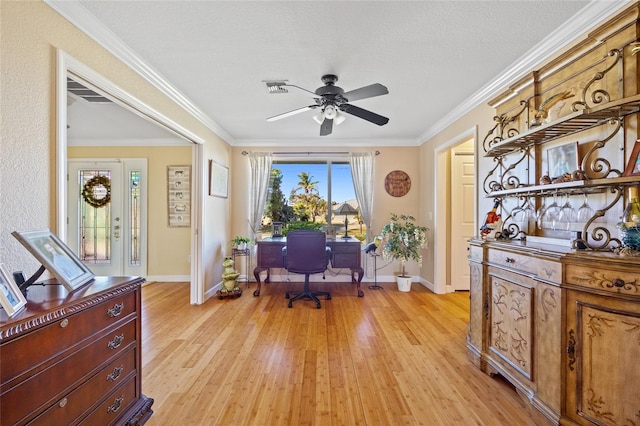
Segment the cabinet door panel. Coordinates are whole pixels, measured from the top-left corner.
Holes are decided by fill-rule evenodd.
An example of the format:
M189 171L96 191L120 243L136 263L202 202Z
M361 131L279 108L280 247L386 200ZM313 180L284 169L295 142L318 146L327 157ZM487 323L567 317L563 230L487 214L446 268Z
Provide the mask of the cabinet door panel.
M531 380L532 374L533 329L532 324L533 317L532 312L533 289L492 275L491 280L491 310L490 349L527 378Z
M640 355L640 310L636 304L615 302L608 298L569 292L569 326L568 393L567 403L569 416L575 416L583 423L585 419L597 424L607 425L640 424L640 369L636 366Z

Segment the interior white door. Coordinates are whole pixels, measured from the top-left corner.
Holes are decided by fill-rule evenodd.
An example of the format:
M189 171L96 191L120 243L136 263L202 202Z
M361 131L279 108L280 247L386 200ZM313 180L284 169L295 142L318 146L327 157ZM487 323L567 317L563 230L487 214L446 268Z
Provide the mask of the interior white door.
M68 161L68 232L67 241L69 246L96 275L120 276L124 274L124 233L126 229L126 219L123 215L123 198L127 191L123 181L123 168L120 161L77 162Z
M466 143L462 149L456 149L452 150L451 173L451 216L450 275L452 290L470 290L470 275L468 266L467 255L468 240L474 235L474 195L475 189L474 174L474 161L473 148L469 150Z

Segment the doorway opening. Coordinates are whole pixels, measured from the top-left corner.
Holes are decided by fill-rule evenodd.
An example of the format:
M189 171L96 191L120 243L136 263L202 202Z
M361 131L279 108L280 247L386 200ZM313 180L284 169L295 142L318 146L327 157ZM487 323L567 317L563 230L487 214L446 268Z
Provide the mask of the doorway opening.
M68 122L68 105L74 101L73 96L68 90L68 80L77 81L111 103L112 113L118 116L127 116L146 126L145 134L162 132L181 144L191 147L191 159L193 167L193 185L191 197L193 201L193 218L189 234L190 257L191 262L189 274L191 285L191 303L202 303L204 289L203 274L199 272L201 263L201 244L196 231L200 226L200 202L202 187L198 184L202 172L199 166L203 140L148 106L83 64L59 50L58 56L57 91L57 131L56 164L56 232L64 242L69 242L69 227L70 217L67 180L68 166L69 126L73 125ZM132 140L140 139L133 133L118 142L114 134L86 136L80 141L90 147L92 143L104 146L106 140L116 146L130 146ZM84 126L94 131L100 125L110 131L131 128L112 123L105 123L105 115L76 123L76 128ZM111 240L106 246L113 248L114 239L122 234L116 233L115 225L122 231L121 225L110 224ZM126 248L121 253L128 252L135 242L126 242ZM143 255L138 261L146 263L146 259ZM101 251L105 246L104 241L101 241ZM161 194L149 194L150 198Z
M434 191L434 222L439 224L434 236L435 242L434 277L434 292L441 294L458 290L468 290L469 284L466 264L468 239L474 235L477 228L477 190L478 172L474 162L477 155L477 126L437 148L434 153L435 188L446 188L446 190Z

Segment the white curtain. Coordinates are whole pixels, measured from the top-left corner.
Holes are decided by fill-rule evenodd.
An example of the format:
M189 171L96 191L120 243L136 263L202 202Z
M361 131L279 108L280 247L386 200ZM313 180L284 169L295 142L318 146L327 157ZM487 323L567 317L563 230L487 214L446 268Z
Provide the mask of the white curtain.
M262 216L268 193L268 188L270 177L272 162L272 153L257 152L248 154L250 163L250 188L251 193L250 204L251 211L250 212L249 222L253 235L254 241L260 229Z
M372 230L373 208L374 184L374 164L375 152L369 153L351 153L350 158L351 171L356 197L359 207L361 216L363 221L367 227L366 241L373 241Z

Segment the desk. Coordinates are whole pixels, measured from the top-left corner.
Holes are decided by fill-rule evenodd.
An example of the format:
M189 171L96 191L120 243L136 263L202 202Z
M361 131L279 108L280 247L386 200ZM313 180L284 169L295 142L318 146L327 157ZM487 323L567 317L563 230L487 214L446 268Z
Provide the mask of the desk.
M364 273L361 263L361 245L360 241L354 238L346 239L337 238L327 240L326 245L330 247L332 252L330 260L332 268L349 268L351 271L351 277L352 283L357 283L357 291L358 297L362 297L364 294L361 289L361 283ZM254 269L254 274L257 284L257 289L253 292L254 296L260 296L261 285L260 274L266 271L267 274L264 282L268 283L270 279L270 268L285 268L284 259L282 253L282 249L286 244L286 237L281 238L267 238L257 242L257 265Z

